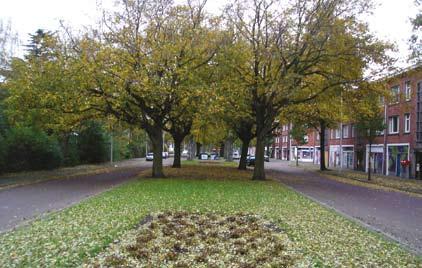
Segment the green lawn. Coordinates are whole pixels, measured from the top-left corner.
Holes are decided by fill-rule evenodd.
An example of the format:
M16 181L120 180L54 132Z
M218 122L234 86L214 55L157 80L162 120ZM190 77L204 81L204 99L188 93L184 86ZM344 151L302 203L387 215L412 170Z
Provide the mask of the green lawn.
M126 232L132 229L148 214L163 211L213 212L228 215L240 212L258 214L281 227L286 232L296 249L303 257L297 265L320 267L324 266L339 267L422 267L422 262L420 258L407 252L394 243L390 242L329 210L291 191L274 181L258 182L249 180L251 175L249 171L240 172L233 168L210 165L197 165L178 169L166 169L167 179L152 179L144 178L128 183L43 219L35 221L30 225L0 236L0 267L11 267L34 266L52 267L77 266L104 250L107 245L116 240Z

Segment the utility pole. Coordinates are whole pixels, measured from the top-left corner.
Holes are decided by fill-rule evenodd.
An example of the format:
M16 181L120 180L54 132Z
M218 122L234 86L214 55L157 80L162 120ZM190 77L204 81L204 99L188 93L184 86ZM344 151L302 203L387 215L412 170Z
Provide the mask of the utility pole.
M145 143L145 158L147 156L148 152L148 136L146 132L145 133L145 138L146 136Z

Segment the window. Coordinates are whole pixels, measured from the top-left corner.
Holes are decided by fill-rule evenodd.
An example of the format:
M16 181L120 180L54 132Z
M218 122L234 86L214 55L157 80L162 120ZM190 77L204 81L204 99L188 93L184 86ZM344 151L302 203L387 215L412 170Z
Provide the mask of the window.
M392 100L391 104L392 103L397 103L399 102L399 98L400 88L399 86L395 86L391 88Z
M335 131L335 138L338 139L340 138L340 130L338 127Z
M399 117L397 116L392 116L394 117L389 117L389 134L397 134L399 131Z
M349 126L347 125L343 125L343 138L348 138L349 136Z
M405 114L404 117L404 131L405 133L409 133L410 131L410 114Z
M319 141L320 139L320 135L317 131L316 133L316 140Z
M410 81L406 81L405 84L405 97L406 101L409 101L411 98L411 85Z
M356 129L355 125L352 125L351 132L351 137L354 138L355 136Z

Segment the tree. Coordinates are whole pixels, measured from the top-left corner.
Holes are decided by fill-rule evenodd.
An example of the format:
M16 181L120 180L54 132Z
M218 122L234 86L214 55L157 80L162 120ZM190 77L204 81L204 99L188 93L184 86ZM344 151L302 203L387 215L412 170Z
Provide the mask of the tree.
M227 17L232 27L236 29L236 39L245 44L245 60L237 63L233 68L233 73L237 74L243 82L243 86L248 89L253 103L252 109L255 116L256 132L256 160L253 179L258 180L265 180L264 161L264 139L276 128L275 119L279 114L281 109L291 104L303 103L313 99L322 94L329 88L336 86L349 85L356 82L356 78L343 77L344 72L327 64L335 59L344 61L346 56L353 54L364 58L362 69L368 66L373 62L381 62L380 54L372 54L374 45L378 46L377 41L368 32L367 27L358 21L357 15L368 10L368 1L348 1L336 0L304 1L300 0L292 1L290 5L283 5L277 1L255 0L246 2L238 1L228 7ZM344 41L340 47L336 37L337 32L346 32L354 38L354 42L348 43ZM322 80L327 85L322 88L313 88L313 82Z
M60 41L57 36L48 31L38 30L35 35L31 35L31 43L26 47L30 48L25 56L25 59L14 58L11 63L10 69L5 78L4 86L8 95L5 101L5 105L6 113L11 123L15 125L36 127L50 133L54 133L59 134L72 132L83 118L93 116L93 114L88 114L89 108L84 98L81 98L79 92L75 89L79 87L78 82L73 71L68 69L68 58L66 44Z
M62 154L57 141L54 136L48 136L45 132L33 128L23 127L18 127L12 128L7 132L5 139L6 146L5 151L5 160L7 171L37 170L46 169L51 169L59 167L62 161Z
M421 64L422 50L422 37L421 39L422 24L421 1L419 0L415 0L415 4L418 8L418 12L414 18L411 18L411 22L413 27L413 33L410 38L409 41L409 45L411 50L411 54L409 58L409 59L417 64Z
M372 180L371 179L371 163L372 155L371 148L372 150L372 145L375 139L379 134L381 132L386 128L385 124L385 120L382 114L379 110L371 115L364 115L359 118L355 125L359 136L364 138L368 142L369 148L368 155L369 159L368 164L368 181Z
M245 118L240 120L237 124L233 126L233 129L242 143L241 146L241 156L239 162L238 169L242 170L246 170L247 168L247 157L249 146L255 135L254 132L254 122L248 118Z
M306 134L307 136L308 127L309 126L305 125L297 123L298 124L293 124L293 126L290 132L290 135L292 139L296 142L297 146L303 145L307 143L307 141L305 138ZM298 161L299 157L298 154L298 150L297 148L296 155L296 166L298 166Z
M349 117L346 111L343 107L348 105L342 103L342 94L339 95L337 90L327 90L324 94L319 96L308 102L289 106L282 110L281 117L294 124L295 125L306 125L318 132L320 139L320 162L319 167L321 171L326 170L325 155L326 135L326 130L330 128L337 128L340 121L341 122L347 122ZM345 96L344 100L349 100L351 99ZM344 112L340 111L344 109Z
M78 147L80 159L84 163L101 163L106 161L108 157L108 142L106 138L106 133L102 126L99 122L90 120L82 123L81 130L78 136Z
M187 112L187 110L185 114L182 109L172 115L169 120L168 125L164 127L171 135L173 139L174 143L174 158L172 168L181 168L181 149L182 143L186 136L190 134L193 123L193 115ZM186 103L183 105L186 107L190 107L190 104Z
M13 54L18 43L18 40L17 35L12 29L11 24L10 22L6 23L0 19L0 83L2 79L2 75L3 76L7 73L10 60Z
M249 145L255 136L255 125L254 116L251 111L252 101L247 89L242 85L242 81L238 76L233 75L231 66L234 66L237 62L246 60L242 44L236 41L233 29L227 29L225 32L227 42L221 47L219 52L214 60L216 63L215 79L216 83L216 96L217 100L215 105L221 108L215 116L221 119L233 133L241 142L241 155L238 167L241 170L246 170L247 166L247 157Z
M368 158L369 156L368 175L368 180L371 180L371 163L372 153L371 151L373 142L380 132L384 131L386 127L385 120L383 113L383 103L379 100L388 98L390 92L388 91L384 81L377 81L364 84L354 93L357 97L352 98L356 104L352 106L353 112L351 117L354 122L358 137L365 139L368 143L369 147Z
M106 114L110 114L129 124L139 126L147 132L152 143L154 156L152 177L164 177L162 166L162 130L171 125L176 126L172 121L180 114L178 110L184 103L186 96L192 88L196 90L197 79L196 74L211 61L217 50L217 28L218 22L203 12L204 2L194 5L190 2L185 6L175 6L169 1L120 1L120 10L104 18L103 32L94 32L91 37L82 40L81 45L82 57L81 68L88 68L86 90L94 100L94 107ZM186 134L173 128L173 134Z

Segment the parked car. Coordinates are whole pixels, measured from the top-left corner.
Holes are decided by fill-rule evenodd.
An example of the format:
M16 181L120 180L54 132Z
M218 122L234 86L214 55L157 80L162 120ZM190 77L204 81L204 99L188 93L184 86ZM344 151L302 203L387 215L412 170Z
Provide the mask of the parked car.
M255 164L255 156L248 155L247 158L247 160L246 161L248 166L254 166ZM264 160L265 162L269 162L269 156L265 155L264 156Z
M153 152L149 152L151 153L147 153L146 157L146 161L153 161L154 157L154 156ZM169 156L168 152L162 152L162 158L165 159L169 157Z
M188 150L183 150L181 154L182 157L187 157L188 155Z
M208 160L210 156L209 155L208 153L200 153L198 157L200 161L201 160Z
M148 153L147 153L146 157L146 161L153 161L153 159L154 157L152 152Z
M215 152L214 152L210 154L210 159L213 160L219 160L219 154Z
M254 166L255 164L255 156L251 155L248 155L246 161L247 165L250 166Z
M232 157L234 160L239 160L241 156L239 153L240 152L235 151L237 152L233 152Z

